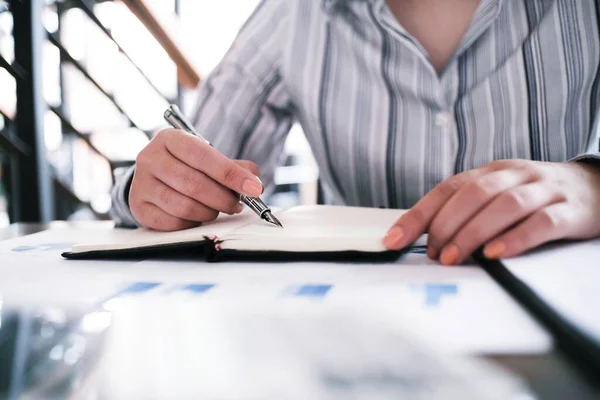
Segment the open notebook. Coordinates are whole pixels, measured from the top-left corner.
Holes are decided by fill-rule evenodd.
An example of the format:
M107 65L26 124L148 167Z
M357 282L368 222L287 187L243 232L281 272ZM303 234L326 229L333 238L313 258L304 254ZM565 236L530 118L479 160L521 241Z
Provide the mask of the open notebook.
M405 211L384 209L337 206L299 206L273 213L283 223L284 228L275 227L261 220L249 210L234 216L222 215L214 221L196 228L175 232L159 232L142 229L133 230L117 229L108 232L104 240L78 244L62 256L72 259L154 255L185 249L203 249L209 260L228 258L274 257L290 259L318 259L341 258L350 259L365 258L372 260L377 258L390 259L398 257L401 252L388 251L381 242L387 231L394 222Z

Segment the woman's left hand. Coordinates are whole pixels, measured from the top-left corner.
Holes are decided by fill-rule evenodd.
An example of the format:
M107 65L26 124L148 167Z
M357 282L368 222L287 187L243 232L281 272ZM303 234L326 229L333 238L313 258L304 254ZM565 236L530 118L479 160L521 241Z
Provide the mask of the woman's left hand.
M521 160L501 160L454 176L439 184L398 220L390 230L384 240L385 246L390 249L399 249L407 246L424 233L428 232L428 256L433 259L439 258L444 265L462 264L479 246L485 245L484 254L489 258L512 257L550 241L561 239L586 239L600 236L600 168L592 165L579 162L561 163L552 163Z

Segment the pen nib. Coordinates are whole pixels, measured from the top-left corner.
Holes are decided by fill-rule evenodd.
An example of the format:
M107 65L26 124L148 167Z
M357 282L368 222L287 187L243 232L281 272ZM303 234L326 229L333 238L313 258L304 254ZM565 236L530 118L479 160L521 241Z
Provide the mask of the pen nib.
M262 216L264 220L270 223L279 227L283 228L283 227L280 221L274 216L273 216L271 212L267 211L266 211Z

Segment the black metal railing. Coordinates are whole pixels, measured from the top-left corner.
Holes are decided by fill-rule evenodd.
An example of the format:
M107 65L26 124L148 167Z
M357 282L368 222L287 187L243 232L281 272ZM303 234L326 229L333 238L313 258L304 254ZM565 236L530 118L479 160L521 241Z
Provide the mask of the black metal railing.
M63 81L63 68L68 64L75 68L93 88L103 95L111 103L127 122L128 127L142 132L150 139L153 133L142 129L115 98L89 71L84 63L72 56L61 41L60 23L57 32L48 32L41 21L45 7L55 7L60 21L61 14L72 8L78 8L86 15L88 22L96 26L134 68L136 72L160 99L168 103L179 103L181 87L177 87L177 98L170 98L162 92L127 52L94 12L96 0L72 0L50 3L43 0L20 1L11 0L7 10L13 15L14 62L9 62L0 55L0 67L8 72L16 81L16 114L14 118L0 109L4 123L0 133L0 150L8 155L8 172L5 176L9 194L9 213L11 222L34 222L68 218L68 213L80 207L89 208L97 218L107 218L106 214L95 211L91 204L76 195L72 183L59 178L48 161L44 138L44 114L51 111L60 121L64 135L83 141L91 151L107 162L112 170L132 164L134 160L113 160L92 141L90 132L83 132L75 127L68 113L68 100L61 89L59 106L45 103L41 87L43 46L50 42L59 52L61 84ZM174 0L174 11L178 9L178 1Z
M0 68L3 68L8 72L16 79L24 79L26 78L25 73L25 71L17 65L12 64L8 62L5 58L0 55Z
M27 155L30 150L27 145L14 135L14 121L6 112L0 109L0 116L3 120L2 126L4 127L0 131L0 149L4 150L10 156ZM15 79L22 79L24 75L24 71L17 66L10 63L0 54L0 68L4 69Z
M99 91L113 104L122 115L126 117L130 126L141 130L141 128L132 120L119 103L115 100L114 96L107 92L90 74L83 65L73 58L57 38L57 35L46 32L51 43L58 48L61 57L63 61L72 65Z
M110 41L116 45L119 52L124 55L131 64L143 78L148 85L160 96L168 102L171 103L176 101L176 99L168 99L156 86L133 60L130 56L113 36L108 28L106 28L94 13L92 9L82 0L73 0L74 2L88 17L106 36ZM178 1L175 1L174 9L177 14L178 11Z
M11 129L12 121L5 116L5 126L0 132L0 149L1 149L8 153L9 156L30 156L30 148L21 140L13 134Z

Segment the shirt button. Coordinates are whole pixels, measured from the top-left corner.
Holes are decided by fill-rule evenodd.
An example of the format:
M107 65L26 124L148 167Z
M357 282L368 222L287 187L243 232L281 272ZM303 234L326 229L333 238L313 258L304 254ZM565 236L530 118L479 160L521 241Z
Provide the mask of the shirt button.
M435 123L437 127L441 128L445 128L450 124L452 117L449 112L440 112L436 114L435 119Z

